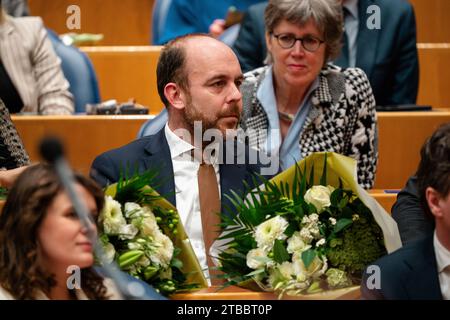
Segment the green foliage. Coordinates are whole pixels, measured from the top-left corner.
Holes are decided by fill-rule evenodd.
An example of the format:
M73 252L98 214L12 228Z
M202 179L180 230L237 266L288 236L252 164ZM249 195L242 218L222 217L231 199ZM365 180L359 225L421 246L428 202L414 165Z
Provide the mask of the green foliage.
M360 276L365 267L386 253L383 241L383 236L381 230L372 217L363 214L347 228L343 231L339 238L333 239L330 243L331 250L329 250L327 256L331 266L344 270L356 276Z

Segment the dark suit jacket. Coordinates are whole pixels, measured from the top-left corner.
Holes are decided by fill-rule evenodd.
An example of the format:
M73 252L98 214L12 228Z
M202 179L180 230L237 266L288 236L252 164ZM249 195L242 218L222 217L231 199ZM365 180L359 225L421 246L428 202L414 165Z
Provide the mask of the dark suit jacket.
M359 0L359 28L357 42L357 51L356 66L362 69L367 75L371 84L377 105L415 104L417 96L419 76L418 57L416 45L416 25L413 7L405 0ZM238 57L244 72L252 70L263 65L267 52L265 40L264 13L266 2L250 7L243 20L239 34L233 48ZM367 8L372 5L380 7L381 21L381 29L368 30L366 22L371 15L366 13ZM349 67L346 61L340 56L335 62L338 66Z
M389 255L383 257L372 264L380 267L381 284L380 289L368 289L367 284L367 279L373 272L370 274L366 271L363 276L361 287L362 297L365 299L428 300L443 300L438 277L436 258L433 243L433 236L431 236L412 243L400 249Z
M159 170L158 178L161 184L152 187L174 205L176 206L175 185L173 175L173 169L169 146L167 142L163 128L154 135L148 136L134 141L127 145L117 149L112 150L102 154L95 159L91 167L91 177L103 186L114 183L118 181L122 170L128 167L133 170L137 168L139 173L149 170L153 168ZM226 208L233 208L229 199L224 196L232 190L238 193L245 191L244 181L253 187L252 177L254 173L260 173L260 164L248 164L248 157L250 150L245 146L246 158L245 164L219 164L222 206L222 212L228 212ZM226 150L231 150L224 148L223 158L225 163L226 155ZM235 160L240 154L236 151L234 155ZM231 145L236 146L235 142L231 142Z
M426 214L421 204L420 198L419 196L416 176L413 176L408 179L406 186L401 190L397 196L397 199L392 208L392 216L397 223L402 241L403 245L408 243L431 235L434 229L434 220Z

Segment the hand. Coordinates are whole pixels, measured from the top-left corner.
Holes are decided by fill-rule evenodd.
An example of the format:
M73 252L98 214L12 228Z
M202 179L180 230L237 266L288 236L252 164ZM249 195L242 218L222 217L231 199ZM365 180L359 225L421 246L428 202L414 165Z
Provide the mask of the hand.
M225 30L226 29L225 24L225 20L223 19L215 19L211 25L210 24L209 30L210 34L215 38L218 38Z
M0 172L0 186L9 188L10 187L11 187L17 178L28 166L25 166L9 170L1 171Z

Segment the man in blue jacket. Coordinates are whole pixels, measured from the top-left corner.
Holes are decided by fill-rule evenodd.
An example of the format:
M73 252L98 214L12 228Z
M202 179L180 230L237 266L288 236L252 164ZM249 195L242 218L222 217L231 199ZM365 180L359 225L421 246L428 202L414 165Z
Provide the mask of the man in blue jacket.
M342 0L345 25L345 36L343 49L341 55L334 63L342 67L358 67L365 71L371 84L377 105L387 105L416 104L419 77L418 56L416 45L416 25L413 7L407 0ZM251 6L244 17L238 37L233 46L244 72L252 70L263 65L267 54L265 37L264 12L267 2Z

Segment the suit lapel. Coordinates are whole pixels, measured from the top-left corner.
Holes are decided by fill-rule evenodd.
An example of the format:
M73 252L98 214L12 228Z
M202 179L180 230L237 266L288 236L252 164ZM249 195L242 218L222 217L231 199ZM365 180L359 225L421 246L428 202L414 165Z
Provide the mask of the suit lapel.
M239 194L244 190L244 186L243 182L244 180L248 182L248 172L245 164L238 164L245 161L239 161L237 160L246 155L241 153L246 151L245 149L240 147L236 148L236 142L227 140L224 144L226 147L220 151L221 161L219 166L221 193L221 212L230 215L235 212L234 207L231 202L225 195L231 196L231 190L232 190ZM231 159L227 160L227 149L228 151L228 155ZM232 155L229 153L234 150ZM229 209L233 210L230 213Z
M409 298L414 300L421 299L442 300L442 294L440 288L439 280L437 270L437 266L433 243L433 237L429 237L421 248L418 247L417 254L412 261L404 260L404 261L411 269L411 273L408 279L411 280L405 283L405 288Z
M374 0L360 0L358 4L359 22L359 26L357 38L357 49L356 66L364 70L370 80L375 62L378 45L379 36L381 30L373 29L372 30L367 27L367 19L371 16L367 13L367 9L370 5L374 4ZM383 17L381 14L381 20ZM381 21L382 26L383 21Z
M164 128L154 135L149 136L149 141L145 147L146 154L143 161L144 170L155 169L159 170L157 178L159 184L154 187L158 193L164 197L176 207L175 187L173 169L171 158L170 150L165 135Z

